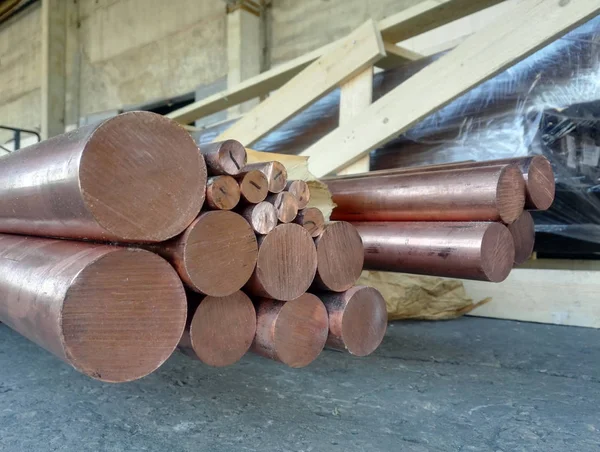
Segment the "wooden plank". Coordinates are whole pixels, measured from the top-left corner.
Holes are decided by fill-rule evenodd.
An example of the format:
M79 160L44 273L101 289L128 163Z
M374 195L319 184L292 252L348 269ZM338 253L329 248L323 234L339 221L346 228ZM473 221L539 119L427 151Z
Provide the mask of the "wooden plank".
M339 43L336 47L313 63L251 111L235 124L217 137L217 141L233 138L246 145L250 145L272 130L293 115L332 90L339 85L347 81L385 55L380 33L374 21L370 19Z
M599 328L600 324L600 305L598 297L600 290L600 272L585 270L564 270L524 269L518 268L513 270L505 282L497 284L475 281L463 281L468 296L477 299L492 297L492 301L473 310L469 315L553 324Z
M365 109L372 103L373 68L369 67L359 74L341 86L339 116L339 124L344 124L350 121ZM344 168L337 173L341 175L346 174L355 174L369 171L369 156L367 155L349 166Z
M65 128L65 96L66 92L65 73L66 33L66 3L62 0L42 0L41 17L41 26L42 34L41 45L42 49L41 82L41 134L43 140L47 138L63 133Z
M410 61L414 61L424 57L424 55L397 45L395 44L384 41L384 46L386 53L386 57L377 62L377 66L382 69L391 69L399 66L405 64Z
M311 158L309 164L312 172L318 177L334 172L364 156L370 151L409 128L426 116L444 106L462 94L509 67L598 13L600 4L597 0L572 0L568 2L557 0L523 0L515 5L508 14L500 18L485 29L472 35L453 50L429 65L374 103L350 123L340 126L306 150L302 154Z

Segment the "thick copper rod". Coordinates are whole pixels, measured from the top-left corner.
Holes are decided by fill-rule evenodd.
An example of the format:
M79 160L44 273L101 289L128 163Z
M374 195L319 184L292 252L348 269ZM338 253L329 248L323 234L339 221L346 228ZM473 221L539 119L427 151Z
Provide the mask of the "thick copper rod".
M363 244L359 233L352 224L340 221L329 223L320 236L315 239L315 243L317 251L317 270L314 282L315 288L337 292L342 292L351 288L359 278L363 268L364 258Z
M329 321L329 332L326 346L358 356L367 356L377 349L383 340L387 327L387 313L385 300L377 289L365 286L355 286L344 292L340 293L320 293L319 297L325 305L328 313Z
M519 169L511 165L494 166L411 174L401 174L357 179L331 180L327 182L334 202L337 206L332 213L332 220L361 221L502 221L509 224L516 220L523 211L525 196L524 180Z
M209 178L206 187L206 203L209 208L215 210L231 210L237 205L240 199L240 188L237 182L232 176L220 175Z
M220 367L231 365L240 360L244 354L248 351L256 333L256 314L254 306L249 297L240 290L230 295L223 297L203 297L199 294L188 292L188 322L179 345L179 349L189 356L211 366Z
M257 321L256 334L251 349L254 353L283 363L294 368L305 367L317 358L323 349L328 336L328 320L327 311L319 298L314 295L306 293L291 301L286 302L263 298L256 301Z
M184 289L176 273L166 261L150 252L89 243L11 235L0 235L0 320L18 332L63 360L85 375L107 382L125 382L140 378L157 369L173 352L183 332L187 308Z
M244 171L257 170L262 172L268 178L268 190L272 193L279 193L286 187L287 179L287 171L285 167L281 162L275 161L271 161L269 162L260 162L248 164L245 166Z
M363 242L365 255L364 268L368 270L377 270L469 279L497 282L504 281L513 267L515 252L512 236L506 227L500 223L478 222L465 223L453 222L361 222L352 224L357 228Z
M281 223L290 223L296 218L298 211L298 203L296 198L290 193L286 191L283 192L267 196L266 201L270 203L275 207L277 218Z
M515 256L514 263L518 265L529 259L533 252L535 237L535 230L533 218L528 211L524 211L518 219L508 227L513 239L515 247Z
M200 151L204 156L208 169L209 175L236 175L243 171L247 161L247 154L243 145L239 142L235 140L230 139L222 142L215 142L204 144L200 147Z
M268 179L263 173L257 170L253 170L246 172L242 172L235 176L239 184L241 198L245 204L256 204L265 200L268 194Z
M526 192L525 208L532 210L547 210L553 202L555 194L555 181L552 167L548 159L541 155L527 157L511 158L489 161L468 161L444 164L388 169L353 175L337 176L323 179L327 183L332 180L355 179L367 177L385 176L401 174L409 174L452 170L509 164L516 165L522 173L525 180Z
M242 209L240 213L248 222L256 234L264 235L272 231L277 224L277 213L274 205L266 201L264 201L257 204L252 204Z
M289 181L286 186L286 190L290 192L296 198L298 205L298 209L302 209L306 208L310 200L310 190L308 185L305 181L301 180L295 180L293 181Z
M295 299L304 293L310 286L314 278L317 266L317 254L313 239L307 230L298 225L289 223L279 225L266 235L259 237L259 249L256 267L250 279L244 289L247 293L257 296L287 301Z
M160 115L147 112L130 112L57 136L8 155L0 160L0 231L20 234L127 242L159 242L170 238L184 230L197 215L203 204L206 179L206 167L196 145L189 134L176 123Z
M249 279L254 269L258 254L258 247L256 237L248 222L242 216L230 211L209 211L203 213L180 235L169 241L154 245L147 245L145 248L158 253L172 264L185 284L194 291L211 296L220 297L230 295L240 289Z
M313 207L308 207L299 211L298 214L294 220L295 223L302 226L310 233L312 237L317 237L322 234L325 226L325 221L324 216L320 209Z

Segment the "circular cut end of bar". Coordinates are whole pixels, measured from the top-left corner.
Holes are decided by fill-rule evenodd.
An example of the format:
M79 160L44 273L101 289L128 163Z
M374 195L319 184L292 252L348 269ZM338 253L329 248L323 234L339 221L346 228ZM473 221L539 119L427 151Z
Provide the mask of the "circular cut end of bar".
M279 360L290 367L296 368L305 367L317 358L323 349L328 336L328 319L327 310L319 298L314 295L306 293L296 299L285 303L277 316L273 338L276 355Z
M525 200L525 193L526 191L524 178L520 170L515 165L511 165L502 168L497 186L496 199L497 207L500 218L502 222L509 224L515 221L520 216L523 211Z
M271 174L269 178L269 191L272 193L279 193L283 191L286 186L287 180L287 171L285 167L282 163L277 161L272 161Z
M303 209L307 206L310 199L310 190L308 184L304 181L300 180L296 180L288 183L288 191L297 199L298 209Z
M124 242L160 242L181 233L199 213L204 201L207 174L204 160L190 135L174 121L150 112L129 112L117 116L106 121L95 130L85 147L79 165L79 182L85 204L96 220L106 231L106 239Z
M532 216L528 211L524 211L518 219L508 227L513 239L515 248L515 253L514 264L521 264L527 260L533 252L535 237L535 231L534 222Z
M483 235L481 246L481 264L485 277L491 282L501 282L507 278L513 266L515 255L515 248L512 236L507 227L499 223L490 223Z
M218 159L222 171L226 174L235 175L242 171L247 161L247 154L243 145L236 140L230 139L221 142L218 153Z
M298 211L298 206L297 201L291 193L287 192L282 192L275 195L273 199L269 198L272 202L276 210L277 217L279 221L283 223L287 223L291 222L296 218Z
M256 295L284 301L293 300L300 296L310 287L315 275L317 264L317 254L313 239L305 229L295 224L280 224L262 239L259 250L256 269L247 286L248 291Z
M141 250L131 250L123 248L106 254L83 269L77 276L67 292L61 314L61 327L67 360L79 371L98 380L115 383L135 380L147 375L160 367L172 353L180 340L185 326L187 307L185 292L177 274L167 262L155 254Z
M244 175L240 182L240 191L242 196L249 202L255 204L265 200L268 193L268 181L266 176L261 171L255 170L251 170Z
M248 296L240 291L224 297L205 297L196 310L190 325L190 334L191 345L197 357L206 364L216 367L230 366L240 360L250 347L256 332L256 314L253 303Z
M195 290L204 294L216 297L221 297L229 295L241 289L251 276L256 264L258 253L258 246L255 234L246 220L236 213L228 211L210 211L200 215L186 231L184 255L184 267L189 280L188 284Z
M324 216L321 210L315 207L309 207L300 211L297 217L296 222L306 229L313 238L317 237L323 233L325 225L325 221Z
M248 221L255 232L263 235L267 234L273 230L277 224L277 215L275 207L270 202L263 201L251 207L245 217Z
M532 209L541 210L547 210L553 203L555 195L555 182L554 175L551 164L545 156L534 156L530 162L527 173L527 207Z
M347 293L348 299L342 318L342 340L349 353L358 356L367 356L377 349L381 343L385 334L387 327L387 313L385 300L379 291L375 288L363 286L357 286L350 289Z
M317 276L316 281L319 288L336 292L342 292L348 290L356 283L362 271L364 262L364 250L361 238L357 230L352 224L345 222L334 222L327 225L321 236L316 239L317 257Z
M237 205L240 199L240 189L236 180L232 176L221 175L209 179L206 189L206 201L208 206L213 209L224 210L231 210Z

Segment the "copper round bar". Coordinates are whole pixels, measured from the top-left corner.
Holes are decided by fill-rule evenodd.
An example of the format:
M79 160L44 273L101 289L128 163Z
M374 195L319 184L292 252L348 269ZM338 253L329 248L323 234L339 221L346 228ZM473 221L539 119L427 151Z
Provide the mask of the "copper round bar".
M323 232L325 225L325 221L324 216L320 209L313 207L308 207L299 211L298 214L294 220L295 223L302 226L310 233L313 238L317 237Z
M267 196L266 201L271 203L275 207L277 218L281 223L290 223L296 218L298 211L298 203L296 198L290 193L285 191L280 193Z
M197 292L208 295L218 297L230 295L240 289L249 279L254 269L258 254L258 247L256 237L248 222L242 216L230 211L210 211L202 213L180 236L161 244L145 246L146 248L159 254L172 263L181 278L188 287Z
M522 175L517 167L510 165L495 166L410 174L403 174L356 179L330 180L327 184L332 194L332 199L337 206L331 216L331 220L360 221L500 221L509 224L516 220L523 211L525 196L525 187Z
M231 210L237 205L240 199L240 188L237 182L233 177L224 175L209 177L206 187L206 204L210 209L217 210Z
M274 205L266 201L264 201L257 204L253 204L245 207L240 213L248 222L256 234L264 235L272 231L277 224L277 213Z
M223 367L237 363L249 349L256 332L256 314L254 306L249 297L240 290L230 295L223 297L206 297L193 293L188 293L188 324L179 345L179 349L187 355L213 367Z
M364 258L364 252L361 238L357 230L352 224L340 221L329 223L325 228L323 233L315 239L315 243L317 251L317 270L314 282L314 288L336 292L342 292L351 288L359 278L363 268Z
M243 145L239 142L235 140L230 139L220 142L214 142L201 145L200 150L204 156L208 169L209 175L236 175L240 173L246 165L247 159L247 154Z
M515 247L515 256L514 263L518 265L523 263L529 259L533 252L535 237L535 228L532 216L528 211L524 211L518 219L508 227L513 239Z
M206 179L206 167L196 145L189 134L178 124L160 115L147 112L130 112L52 138L6 156L0 161L0 231L20 234L126 242L158 242L171 238L185 229L197 215L203 204Z
M252 170L250 171L241 173L235 176L239 184L241 198L245 204L256 204L265 200L268 194L268 181L266 176L261 172L257 170Z
M18 332L63 360L85 375L106 382L124 382L138 379L156 370L173 352L184 329L187 308L184 289L176 273L166 261L151 252L89 243L11 235L0 235L0 320Z
M280 224L267 235L259 237L259 251L256 267L250 279L244 288L246 292L255 296L263 297L287 301L295 299L304 293L310 287L315 275L317 264L317 254L313 239L305 229L295 224Z
M353 224L362 238L365 254L364 268L368 270L378 270L498 282L504 281L512 269L515 255L515 248L511 234L505 226L499 223L477 222L466 223L452 222L362 222Z
M298 209L302 209L306 208L310 200L310 190L308 185L305 181L301 180L296 180L292 181L289 181L286 186L286 190L290 192L297 199Z
M361 286L355 286L344 292L340 293L320 293L319 296L325 305L329 318L329 332L326 346L358 356L367 356L376 350L381 343L387 329L387 312L385 300L379 291L373 287Z
M269 162L260 162L247 164L243 171L257 170L262 172L268 178L268 189L270 193L280 193L286 187L287 179L287 171L285 167L281 162L275 161Z
M293 368L305 367L317 358L323 349L328 336L328 322L327 311L319 298L314 295L306 293L294 300L285 302L268 299L260 299L256 301L257 319L256 334L251 349L255 353L273 360L279 361Z

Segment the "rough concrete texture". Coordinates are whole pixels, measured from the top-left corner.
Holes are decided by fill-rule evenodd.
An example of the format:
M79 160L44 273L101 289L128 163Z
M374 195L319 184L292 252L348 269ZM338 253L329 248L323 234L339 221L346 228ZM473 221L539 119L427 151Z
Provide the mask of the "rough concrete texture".
M597 451L600 447L600 331L596 330L472 318L433 323L395 323L390 327L382 347L370 358L354 358L338 352L327 351L307 369L293 370L256 356L246 356L240 364L224 369L210 369L177 353L156 373L137 382L120 385L104 384L90 380L0 324L0 450L5 451L246 451L561 451Z

